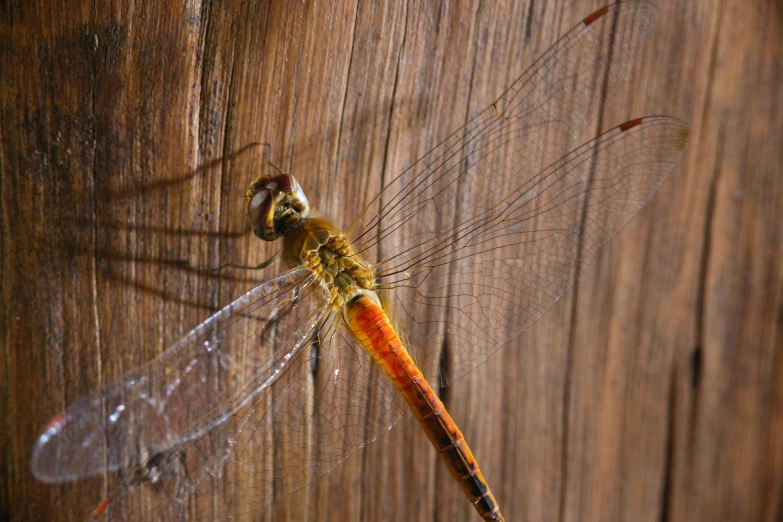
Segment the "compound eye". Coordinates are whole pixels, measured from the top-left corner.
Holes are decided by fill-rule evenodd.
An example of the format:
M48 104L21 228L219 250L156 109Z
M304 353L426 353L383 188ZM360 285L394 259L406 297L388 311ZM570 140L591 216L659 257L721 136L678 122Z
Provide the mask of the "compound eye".
M295 184L297 184L293 176L289 174L282 174L277 176L272 177L267 187L272 189L271 185L274 184L274 188L282 192L292 192Z
M254 194L250 199L248 208L250 223L254 228L261 224L267 217L269 210L269 203L272 199L271 195L268 189L261 189Z

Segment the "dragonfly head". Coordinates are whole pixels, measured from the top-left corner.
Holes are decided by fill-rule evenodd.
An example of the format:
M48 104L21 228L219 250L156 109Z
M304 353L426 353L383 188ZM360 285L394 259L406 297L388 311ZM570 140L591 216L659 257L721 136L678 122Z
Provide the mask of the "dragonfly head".
M261 176L252 183L247 193L249 218L256 236L266 241L273 241L284 235L301 223L307 216L309 212L309 203L300 186L293 176L288 174L283 174L274 176Z

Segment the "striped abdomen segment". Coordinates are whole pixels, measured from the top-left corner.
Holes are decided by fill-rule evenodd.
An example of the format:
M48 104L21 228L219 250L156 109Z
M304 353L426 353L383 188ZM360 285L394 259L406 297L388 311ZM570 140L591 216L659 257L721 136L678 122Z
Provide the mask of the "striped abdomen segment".
M495 500L461 432L412 359L391 325L387 316L380 305L368 294L362 294L345 306L345 320L357 339L391 379L406 400L444 462L460 485L483 519L503 522L503 518Z

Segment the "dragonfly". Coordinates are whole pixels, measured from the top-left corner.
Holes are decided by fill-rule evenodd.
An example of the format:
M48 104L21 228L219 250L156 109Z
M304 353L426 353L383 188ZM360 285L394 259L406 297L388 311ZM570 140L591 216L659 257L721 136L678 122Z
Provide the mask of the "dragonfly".
M184 519L188 504L201 492L200 519L252 521L261 509L332 471L347 457L391 429L409 409L482 520L504 521L500 507L465 439L434 390L455 383L527 329L572 288L596 254L647 203L674 169L688 140L688 127L675 117L655 116L632 119L576 147L598 93L608 100L627 80L657 19L655 9L644 1L626 1L602 8L582 20L533 63L495 102L385 186L344 231L326 219L312 216L305 192L292 174L259 175L247 192L248 218L256 236L265 241L282 240L281 256L289 270L256 286L200 324L156 358L56 414L41 433L32 451L31 468L37 479L54 484L117 471L119 485L87 516L92 519L124 520L144 487L156 502L155 516L165 520Z

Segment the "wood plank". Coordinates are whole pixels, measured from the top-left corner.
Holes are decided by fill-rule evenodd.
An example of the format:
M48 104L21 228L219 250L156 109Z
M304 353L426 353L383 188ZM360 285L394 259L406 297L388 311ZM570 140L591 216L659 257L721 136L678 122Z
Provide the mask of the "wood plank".
M0 5L0 61L0 237L3 356L0 360L0 414L3 419L0 518L14 520L81 520L115 482L111 475L54 487L36 482L28 470L29 452L42 426L61 408L158 354L209 314L281 267L279 263L264 273L210 271L223 262L257 264L275 251L248 232L243 195L250 180L266 167L268 141L276 164L297 176L315 209L345 226L383 185L492 101L539 54L602 2L386 2L331 0L326 2L78 3L24 2ZM692 135L683 160L658 195L590 266L579 285L524 335L442 393L445 402L471 446L508 520L780 520L783 476L783 241L782 121L783 19L780 2L659 1L659 22L627 89L611 99L594 131L646 114L671 114L688 122ZM477 520L476 514L441 464L415 421L408 415L392 430L323 479L254 514L253 520L309 521L338 520ZM188 507L187 520L208 520L216 499L207 492ZM128 519L151 520L156 512L146 494L127 510Z

